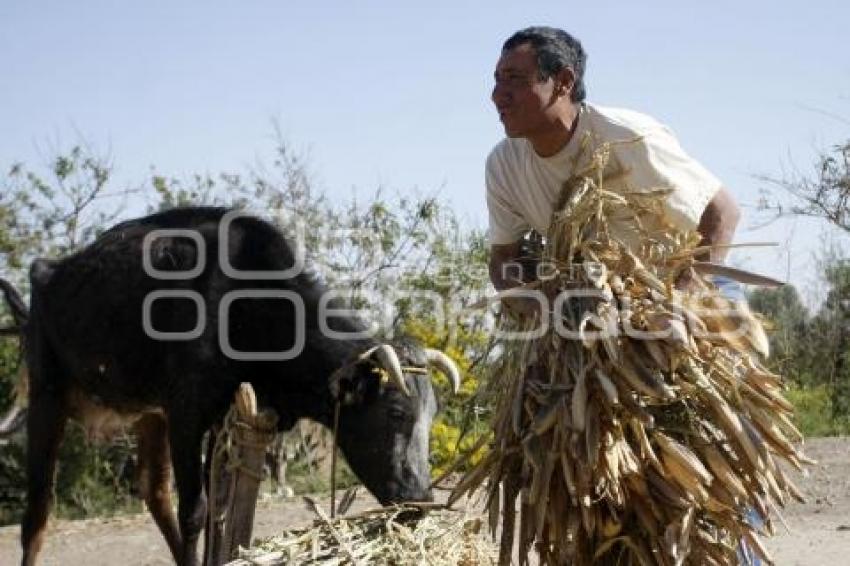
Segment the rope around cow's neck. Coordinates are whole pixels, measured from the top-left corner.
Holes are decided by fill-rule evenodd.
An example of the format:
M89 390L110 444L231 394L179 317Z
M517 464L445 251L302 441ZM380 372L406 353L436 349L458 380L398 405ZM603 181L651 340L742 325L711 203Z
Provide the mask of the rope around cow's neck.
M330 478L331 490L331 498L330 515L332 519L336 517L336 480L337 448L338 431L340 410L341 403L338 399L335 404L334 413L333 429L332 448L332 454Z

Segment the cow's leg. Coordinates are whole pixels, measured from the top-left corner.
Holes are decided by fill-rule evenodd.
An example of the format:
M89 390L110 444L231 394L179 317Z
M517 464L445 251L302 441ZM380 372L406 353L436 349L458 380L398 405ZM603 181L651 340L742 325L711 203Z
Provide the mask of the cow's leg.
M138 481L141 494L149 510L166 541L175 560L179 562L181 558L182 544L180 533L171 500L171 458L168 437L168 427L164 416L156 414L147 414L136 423L135 427L138 438Z
M62 395L54 391L43 391L35 392L31 391L27 419L27 453L26 462L27 484L27 503L21 529L21 540L23 552L22 565L29 566L35 564L36 557L43 543L49 510L53 497L54 478L58 449L62 439L67 418L66 404Z
M47 520L52 500L58 449L63 437L68 414L67 391L65 385L68 381L60 368L41 328L37 314L38 290L34 285L32 296L32 311L27 330L26 344L27 366L29 371L26 468L27 484L27 502L21 528L21 540L23 552L22 564L33 565L43 542Z
M185 566L197 566L197 542L205 522L206 514L206 503L202 485L201 446L204 429L196 412L183 408L169 412L169 437L171 448L171 454L179 498L178 517L182 546L178 563Z

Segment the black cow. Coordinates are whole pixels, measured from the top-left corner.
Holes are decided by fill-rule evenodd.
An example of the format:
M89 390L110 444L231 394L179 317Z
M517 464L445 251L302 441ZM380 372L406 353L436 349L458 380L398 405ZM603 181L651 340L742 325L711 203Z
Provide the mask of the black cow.
M322 307L341 308L335 300L325 304L326 287L311 269L298 269L294 248L273 224L221 208L195 207L167 211L117 225L86 248L62 260L35 260L31 269L31 308L26 330L27 359L30 373L28 420L28 502L22 527L23 563L32 564L41 545L47 518L57 452L67 417L78 418L99 429L116 417L134 421L139 437L139 462L142 493L178 564L195 564L197 540L205 519L205 498L202 487L201 444L204 433L223 417L240 382L251 382L261 402L277 410L283 430L304 416L330 426L336 402L341 403L338 443L353 470L380 502L429 499L428 436L436 402L426 369L430 364L446 374L457 389L458 371L444 354L405 341L387 347L365 336L366 324L346 312L324 317ZM169 504L169 470L173 466L179 498L177 521Z

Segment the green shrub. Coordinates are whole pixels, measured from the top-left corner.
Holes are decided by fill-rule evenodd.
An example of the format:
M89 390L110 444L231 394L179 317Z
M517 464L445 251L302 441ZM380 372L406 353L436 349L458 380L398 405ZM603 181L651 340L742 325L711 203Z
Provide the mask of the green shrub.
M794 388L787 391L787 396L796 409L795 421L805 436L815 437L828 436L850 435L850 417L846 416L833 417L833 413L831 405L831 395L826 385L806 389Z
M57 516L70 519L106 516L143 510L141 502L132 492L135 446L128 438L108 443L96 443L89 440L80 426L69 420L59 455L55 490Z

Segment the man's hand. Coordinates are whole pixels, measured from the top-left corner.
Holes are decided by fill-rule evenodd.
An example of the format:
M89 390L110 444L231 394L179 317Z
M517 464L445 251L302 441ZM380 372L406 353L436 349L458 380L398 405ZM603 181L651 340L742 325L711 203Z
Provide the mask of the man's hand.
M521 243L518 241L511 244L501 245L491 245L490 249L489 270L490 279L497 291L503 291L517 286L521 284L522 274L521 266L515 261L521 250Z
M490 249L489 274L494 287L500 292L520 286L522 282L522 267L516 260L521 251L521 242L517 242L506 245L492 245ZM500 302L503 308L512 315L520 317L531 317L536 313L540 313L541 306L539 301L531 297L525 296L516 296L502 298Z

